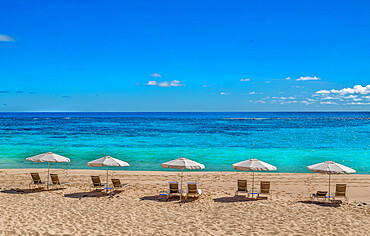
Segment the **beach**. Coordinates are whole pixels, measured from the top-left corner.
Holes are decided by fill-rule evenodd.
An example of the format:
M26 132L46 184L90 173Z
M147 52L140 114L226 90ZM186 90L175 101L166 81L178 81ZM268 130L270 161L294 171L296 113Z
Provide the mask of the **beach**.
M242 197L234 198L237 179L247 179L250 190L252 173L244 172L184 172L185 181L196 181L203 194L199 199L183 203L174 198L167 201L159 199L158 195L160 191L168 189L168 181L180 181L180 173L171 171L109 171L109 178L119 178L122 182L130 184L123 191L106 194L91 190L91 175L99 175L104 183L106 174L105 170L79 170L51 169L50 173L57 173L61 181L71 182L63 189L53 189L41 191L30 191L27 186L31 181L30 172L39 172L42 180L46 181L47 169L1 169L0 174L1 183L0 202L1 206L0 231L1 235L101 235L105 234L120 235L289 235L368 235L370 222L370 175L332 175L332 190L338 182L347 184L347 194L350 203L320 205L308 201L309 194L319 190L328 191L328 175L322 174L255 172L255 186L258 190L260 181L271 181L272 199L253 201Z

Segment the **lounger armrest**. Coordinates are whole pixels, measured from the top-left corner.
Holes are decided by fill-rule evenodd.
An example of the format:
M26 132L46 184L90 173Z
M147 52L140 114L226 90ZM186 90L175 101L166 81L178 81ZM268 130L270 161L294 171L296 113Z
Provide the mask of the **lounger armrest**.
M198 189L198 194L201 195L202 195L202 190L200 189Z

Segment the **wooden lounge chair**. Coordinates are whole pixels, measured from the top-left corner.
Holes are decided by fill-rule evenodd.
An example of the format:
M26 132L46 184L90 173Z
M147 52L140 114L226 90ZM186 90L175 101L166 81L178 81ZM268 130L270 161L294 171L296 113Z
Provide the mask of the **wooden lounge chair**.
M120 180L121 179L111 179L113 186L114 189L117 190L122 189L128 186L130 184L122 184Z
M261 181L260 186L260 190L258 194L257 195L257 199L262 195L267 196L265 195L270 196L271 196L272 199L272 191L270 189L270 182Z
M325 191L317 191L316 194L311 194L311 196L312 198L317 200L322 199L326 200L327 198L327 193L329 192Z
M92 189L102 189L105 185L106 187L106 183L101 183L100 178L99 176L91 176L92 182L93 182Z
M60 182L59 178L57 174L50 174L51 180L51 184L50 186L62 187L61 186L69 184L69 182Z
M192 197L197 197L197 198L201 196L202 192L202 190L200 189L198 189L197 182L188 182L187 185L187 193L185 197L185 199L186 201L189 196Z
M345 201L348 201L348 197L346 195L346 184L336 184L336 190L334 194L334 200L336 200L336 198L341 197L343 197Z
M37 187L39 188L46 187L43 185L46 185L46 182L42 182L40 177L39 174L40 173L31 173L32 181L29 185L29 187L30 189L33 185L33 187Z
M170 197L175 196L181 196L182 194L182 190L179 189L179 185L177 181L172 181L168 183L169 185L169 190L167 196L167 201Z
M235 196L238 196L239 193L246 193L248 196L248 192L249 192L247 188L247 180L237 180L237 190L235 194Z

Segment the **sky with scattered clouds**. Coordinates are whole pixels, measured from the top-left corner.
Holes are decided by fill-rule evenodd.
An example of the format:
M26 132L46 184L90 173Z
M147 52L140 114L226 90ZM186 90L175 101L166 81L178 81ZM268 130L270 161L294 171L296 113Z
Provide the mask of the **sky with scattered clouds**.
M369 1L171 1L45 1L27 2L15 0L3 2L0 17L0 111L339 111L370 111L370 32L368 28L370 24Z

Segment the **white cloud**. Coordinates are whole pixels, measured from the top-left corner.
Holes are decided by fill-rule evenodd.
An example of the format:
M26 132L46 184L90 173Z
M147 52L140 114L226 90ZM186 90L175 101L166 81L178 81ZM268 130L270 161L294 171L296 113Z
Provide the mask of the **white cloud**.
M305 77L301 77L296 80L297 81L310 81L319 80L321 79L315 76L310 77L312 76L307 76Z
M148 76L159 78L163 77L159 74L157 73L153 73Z
M370 103L358 102L353 102L349 103L345 103L345 105L370 105Z
M287 80L291 80L291 77L286 77L288 78L284 78Z
M214 85L211 84L209 85L203 85L203 87L212 87Z
M261 92L253 92L255 91L249 93L250 95L257 94L264 94Z
M221 92L220 95L231 95L231 93Z
M165 81L161 82L153 80L154 81L150 81L146 84L145 85L151 86L168 87L182 87L186 85L181 84L181 82L177 80L169 81L171 82Z
M265 104L266 102L262 100L258 100L254 103L260 103Z
M333 89L329 91L332 93L338 93L342 95L349 94L370 94L370 84L365 87L364 87L360 85L356 85L352 88L344 88L340 90L337 90Z
M316 92L318 94L330 94L330 91L328 90L321 90Z
M329 97L324 97L321 99L326 100L334 100L341 99L337 97L333 97L327 96Z
M0 41L15 41L15 39L6 35L0 35Z
M248 78L244 79L240 79L240 81L247 82L245 81L250 81L250 79Z
M328 94L330 93L343 95L350 94L370 94L370 84L364 87L360 85L356 85L352 88L345 88L338 90L334 89L328 90L321 90L316 92L316 93L323 94Z
M350 95L342 98L349 99L353 99L358 97L358 95Z
M333 102L320 102L320 104L329 105L337 105L337 103Z

